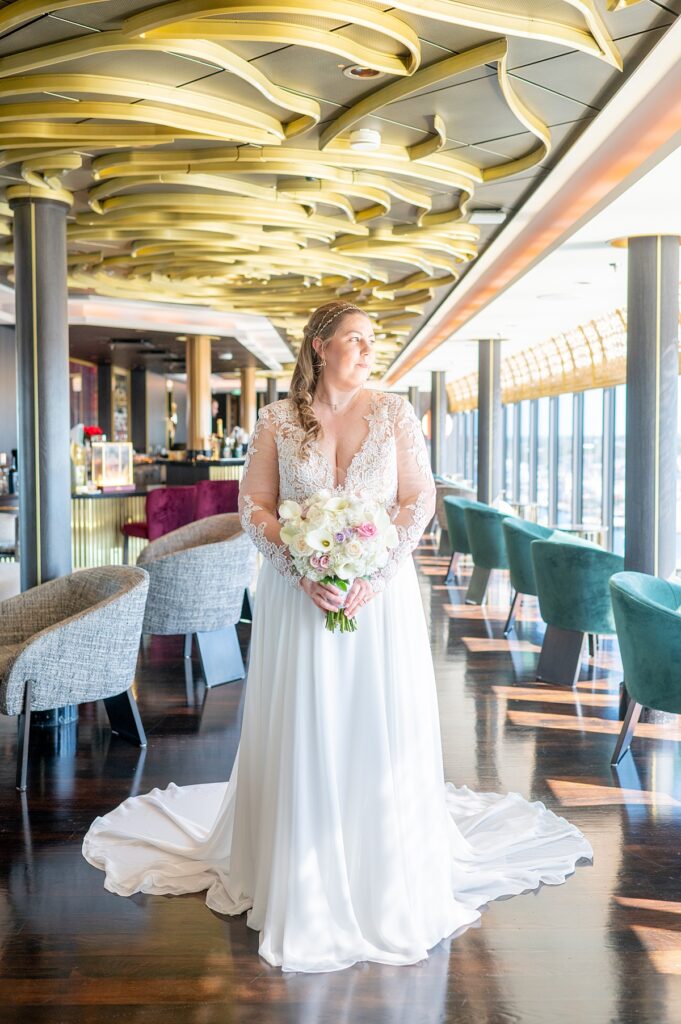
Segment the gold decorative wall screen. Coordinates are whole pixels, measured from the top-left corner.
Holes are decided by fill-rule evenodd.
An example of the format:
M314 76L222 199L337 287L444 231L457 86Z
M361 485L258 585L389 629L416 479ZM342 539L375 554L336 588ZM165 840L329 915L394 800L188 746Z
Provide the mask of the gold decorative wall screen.
M501 366L501 380L502 402L507 403L599 388L613 387L626 382L627 309L618 309L608 315L602 316L503 359ZM447 383L449 412L469 411L478 407L478 373L470 373ZM679 359L679 372L681 375L681 349Z
M479 229L466 220L477 186L532 168L550 153L552 133L521 98L507 67L508 38L515 35L564 45L621 68L621 59L592 0L454 2L450 0L394 0L388 12L370 0L177 0L106 21L109 0L14 0L0 10L0 39L45 14L79 24L79 7L102 12L101 29L4 56L0 62L0 167L13 180L6 193L59 198L73 203L68 227L69 287L115 297L170 301L266 315L293 338L313 307L336 296L361 304L376 320L379 370L388 364L439 287L452 284L477 251ZM385 117L387 106L490 65L496 67L496 86L519 128L535 138L524 153L483 168L457 154L441 117L431 110L422 138L406 146L382 144L373 152L359 152L350 145L349 133L374 117ZM274 82L236 50L252 44L296 47L302 61L357 64L380 72L386 81L362 83L361 97L350 106L331 109L283 82ZM145 55L169 54L230 74L228 94L217 96L189 83L180 87L146 77ZM422 67L422 42L409 20L415 18L489 32L495 39ZM0 231L6 238L0 261L12 280L11 212L7 203L0 206ZM433 193L440 191L452 197L446 207L433 209ZM427 91L422 112L430 113Z

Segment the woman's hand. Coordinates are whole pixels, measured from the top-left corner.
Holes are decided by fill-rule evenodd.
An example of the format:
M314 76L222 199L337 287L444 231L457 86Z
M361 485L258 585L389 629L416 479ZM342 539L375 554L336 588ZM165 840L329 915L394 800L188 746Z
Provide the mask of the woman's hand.
M334 612L338 610L343 601L345 596L337 587L321 583L314 581L307 577L303 577L301 587L319 609L325 612Z
M366 604L375 597L375 592L370 584L367 580L357 577L353 583L348 593L345 603L345 610L348 617L353 618L361 607Z

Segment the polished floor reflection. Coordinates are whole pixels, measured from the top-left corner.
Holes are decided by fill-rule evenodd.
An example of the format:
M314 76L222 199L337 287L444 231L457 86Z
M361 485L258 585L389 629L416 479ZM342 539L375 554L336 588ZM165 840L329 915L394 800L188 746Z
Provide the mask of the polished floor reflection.
M582 868L563 886L492 903L478 927L440 944L423 964L396 969L365 963L332 975L284 975L257 957L258 935L246 928L244 917L224 920L206 909L201 895L172 898L139 896L126 900L104 891L101 874L80 858L80 840L93 817L129 796L159 786L219 780L229 774L238 740L244 692L241 682L206 691L195 664L193 678L185 677L180 639L155 639L145 646L139 665L137 692L150 743L143 753L110 736L102 709L84 707L77 727L57 737L47 732L33 743L28 796L23 801L13 789L16 722L0 721L2 841L0 845L0 1019L4 1022L187 1024L524 1024L674 1024L681 1019L681 748L678 721L670 716L641 723L631 755L614 771L609 766L617 722L618 658L609 640L584 665L574 692L535 681L534 671L543 633L535 602L527 598L509 640L502 637L509 583L502 573L494 575L488 608L463 605L464 589L442 583L447 564L425 542L417 554L436 667L447 779L482 790L516 790L565 814L587 834L596 852L594 865Z

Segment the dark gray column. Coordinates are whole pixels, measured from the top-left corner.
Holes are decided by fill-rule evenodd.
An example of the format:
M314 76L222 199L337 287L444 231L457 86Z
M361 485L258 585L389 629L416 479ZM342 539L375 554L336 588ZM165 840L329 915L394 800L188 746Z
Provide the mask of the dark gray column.
M625 522L625 561L626 568L664 577L674 572L676 533L676 461L679 297L679 238L674 236L653 236L629 239L626 426Z
M500 378L501 342L496 340L479 340L478 407L478 470L477 489L478 501L490 502L499 496L502 488L503 424Z
M277 378L271 377L266 380L266 389L265 404L270 404L278 400L278 389Z
M147 399L147 370L142 367L133 367L131 371L131 398L130 439L136 452L146 452L148 447L148 422Z
M415 386L408 387L408 400L412 406L415 411L417 416L419 416L419 388Z
M14 232L18 389L21 585L24 590L71 571L71 539L69 423L69 366L66 261L66 205L52 199L10 198L14 216Z
M444 472L445 426L447 411L446 376L445 371L432 371L431 376L431 466L434 474Z

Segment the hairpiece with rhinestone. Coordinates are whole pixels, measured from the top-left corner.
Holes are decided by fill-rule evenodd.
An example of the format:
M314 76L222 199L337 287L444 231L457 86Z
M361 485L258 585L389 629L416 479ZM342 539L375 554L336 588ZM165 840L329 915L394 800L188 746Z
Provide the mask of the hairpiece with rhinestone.
M337 318L344 313L349 311L358 309L359 308L352 304L346 304L336 311L330 314L324 319L322 323L315 332L315 336L321 336L321 333Z

